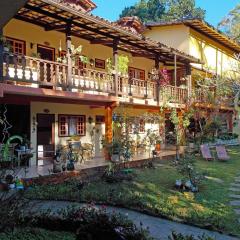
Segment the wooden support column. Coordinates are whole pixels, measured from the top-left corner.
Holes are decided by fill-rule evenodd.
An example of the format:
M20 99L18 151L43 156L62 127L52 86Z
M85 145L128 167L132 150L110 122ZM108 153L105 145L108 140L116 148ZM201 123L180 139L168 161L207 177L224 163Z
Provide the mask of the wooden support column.
M67 69L67 88L71 88L69 87L72 86L72 68L71 47L72 43L71 40L71 23L68 23L66 29L66 51L67 49L66 55L68 68Z
M118 39L114 39L113 42L113 64L115 71L114 79L115 95L118 96L118 47L119 41Z
M177 98L177 56L175 53L174 58L174 78L175 92L175 98Z
M0 41L0 82L3 82L3 48L4 50L3 46L3 42L1 41ZM0 38L4 37L3 36L3 31L4 30L0 29Z
M106 106L105 109L105 136L106 140L108 143L112 142L113 133L112 124L112 120L113 108L110 106Z
M192 70L190 63L188 63L186 67L187 84L188 94L188 100L191 101L192 91L192 83L191 68Z
M157 95L156 93L157 98L157 102L159 106L160 96L160 79L161 75L160 77L159 62L160 62L159 59L159 55L156 55L155 58L155 68L157 69L158 77L157 86L156 84L157 88L156 86Z

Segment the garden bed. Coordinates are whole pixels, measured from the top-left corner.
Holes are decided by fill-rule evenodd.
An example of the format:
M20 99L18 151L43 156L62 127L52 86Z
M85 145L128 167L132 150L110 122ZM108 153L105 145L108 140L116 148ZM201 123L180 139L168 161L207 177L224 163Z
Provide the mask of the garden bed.
M230 184L236 175L240 166L239 156L239 148L232 148L230 152L231 159L228 163L216 162L209 162L199 159L196 164L199 170L207 171L208 178L200 187L200 192L196 194L179 192L173 187L176 179L181 177L173 166L167 165L154 169L140 169L136 170L136 177L130 182L122 182L109 184L103 181L96 181L92 183L88 183L83 186L79 187L79 182L73 180L59 184L36 186L26 191L25 197L31 199L68 200L72 201L87 202L106 203L105 204L121 206L128 208L134 209L170 219L177 220L222 232L240 235L240 231L236 216L231 208L228 204L228 189Z

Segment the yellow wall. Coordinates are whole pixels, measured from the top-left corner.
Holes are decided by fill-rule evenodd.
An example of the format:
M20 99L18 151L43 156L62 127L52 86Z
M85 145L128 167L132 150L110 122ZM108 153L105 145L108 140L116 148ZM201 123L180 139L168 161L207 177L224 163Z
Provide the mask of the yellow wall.
M225 47L219 43L191 29L190 32L190 54L201 59L205 63L203 67L203 68L211 71L220 75L224 74L227 71L233 68L233 66L236 61L234 57L234 52L231 50ZM200 65L193 65L200 69L201 65Z
M151 29L147 29L144 33L145 36L153 39L154 40L162 43L185 52L189 54L189 28L186 27L182 25L178 25L174 26L153 27Z
M50 47L54 47L56 54L56 59L58 56L58 50L60 46L61 41L62 50L66 50L65 43L65 34L55 31L49 31L47 32L42 28L38 26L28 23L14 19L12 19L5 27L3 32L5 36L6 36L26 41L26 55L30 56L34 53L37 54L37 44L46 45L47 42ZM89 41L74 37L72 37L72 42L75 47L82 45L83 47L82 54L86 56L90 59L94 59L96 58L100 59L105 60L110 57L112 57L112 48L108 47L98 44L90 44ZM150 69L154 66L154 62L155 61L140 57L132 57L131 54L119 51L120 54L128 55L130 59L129 66L145 70L146 77L147 79L147 74ZM30 48L30 43L33 43L33 49ZM103 71L107 71L107 69L103 70L102 68L97 70Z
M79 138L82 143L92 143L90 133L93 127L99 128L98 134L94 140L96 140L95 145L101 146L101 140L105 132L105 124L95 126L95 119L96 115L100 115L105 116L105 110L103 107L99 108L91 108L90 106L73 104L64 104L40 102L31 102L31 147L33 148L34 156L32 159L32 165L36 165L37 142L37 129L33 126L37 125L37 122L32 122L37 119L37 114L44 113L44 109L48 109L50 114L55 114L55 126L54 124L55 132L55 145L57 146L58 144L62 145L66 145L69 137L58 137L58 114L86 115L86 135ZM88 120L90 115L93 119L93 123L89 125Z
M169 26L152 27L151 29L147 29L144 34L146 36L180 50L195 57L200 59L205 62L204 67L200 64L193 64L193 66L199 69L202 69L202 67L207 70L209 70L220 75L224 74L226 72L231 69L236 62L233 51L219 43L204 35L184 25L173 25Z

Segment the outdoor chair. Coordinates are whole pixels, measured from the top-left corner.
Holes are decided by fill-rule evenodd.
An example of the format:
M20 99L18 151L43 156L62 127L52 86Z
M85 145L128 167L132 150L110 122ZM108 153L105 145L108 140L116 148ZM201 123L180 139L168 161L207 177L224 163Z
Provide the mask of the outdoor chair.
M208 145L206 144L204 144L200 146L201 153L203 158L209 161L210 160L214 160L214 157L212 155Z
M223 161L228 161L230 158L226 150L225 146L221 145L217 146L216 147L216 151L218 160Z

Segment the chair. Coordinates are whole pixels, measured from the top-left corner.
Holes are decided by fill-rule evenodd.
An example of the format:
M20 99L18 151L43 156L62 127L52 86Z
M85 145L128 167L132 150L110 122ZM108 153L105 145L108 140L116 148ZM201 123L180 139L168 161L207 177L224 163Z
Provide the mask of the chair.
M201 153L203 158L207 160L214 160L214 158L211 153L208 145L206 144L204 144L200 146Z
M216 151L218 160L222 161L226 161L230 159L230 158L226 150L225 146L221 145L217 146L216 147Z

